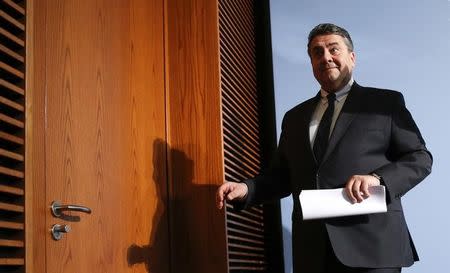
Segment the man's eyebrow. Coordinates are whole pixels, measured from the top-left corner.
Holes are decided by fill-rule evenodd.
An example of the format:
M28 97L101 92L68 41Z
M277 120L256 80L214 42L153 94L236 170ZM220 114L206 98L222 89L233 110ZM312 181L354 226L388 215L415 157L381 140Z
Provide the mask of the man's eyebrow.
M315 51L323 49L322 48L322 46L317 45L311 48L313 49L310 50L315 50Z
M326 47L335 46L335 45L339 45L339 43L337 42L331 42L327 44L326 43ZM314 46L313 46L311 50L318 50L323 48L322 46L318 45Z
M337 42L332 42L328 44L327 43L327 47L334 46L335 45L339 45L339 43Z

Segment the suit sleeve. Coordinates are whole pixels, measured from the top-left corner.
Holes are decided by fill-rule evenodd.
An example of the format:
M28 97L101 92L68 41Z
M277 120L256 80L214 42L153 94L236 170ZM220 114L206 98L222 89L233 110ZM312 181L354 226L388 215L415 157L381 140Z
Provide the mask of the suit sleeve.
M431 171L433 158L431 154L427 149L421 134L405 104L403 96L398 92L393 105L393 110L391 118L391 130L388 154L391 163L383 166L373 171L382 177L387 190L388 195L390 199L399 198L423 180Z
M236 209L242 209L252 205L260 204L285 197L290 194L289 172L288 165L284 152L287 132L286 123L287 116L285 116L282 125L282 130L278 146L271 161L270 167L261 174L251 179L241 182L246 184L248 188L248 193L246 199L241 202L235 202L234 205Z

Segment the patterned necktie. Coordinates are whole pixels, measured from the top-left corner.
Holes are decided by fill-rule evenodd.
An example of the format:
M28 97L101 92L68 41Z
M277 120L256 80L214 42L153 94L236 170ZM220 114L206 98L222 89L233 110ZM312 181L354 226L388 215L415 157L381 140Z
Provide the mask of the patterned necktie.
M330 129L332 121L335 106L334 105L334 101L336 100L336 96L334 93L330 93L327 97L328 101L328 106L322 117L317 131L316 136L313 147L313 151L317 161L320 164L322 161L324 155L327 148L330 134Z

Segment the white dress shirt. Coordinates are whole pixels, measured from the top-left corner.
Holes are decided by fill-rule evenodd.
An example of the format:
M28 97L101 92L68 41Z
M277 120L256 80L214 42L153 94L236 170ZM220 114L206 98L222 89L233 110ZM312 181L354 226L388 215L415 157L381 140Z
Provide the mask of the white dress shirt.
M324 113L328 106L328 102L327 98L328 92L322 89L320 90L321 98L317 105L312 117L309 128L309 134L310 138L311 148L313 148L314 141L316 136L318 127ZM337 119L340 113L345 102L352 85L354 81L352 77L347 84L339 91L335 92L336 96L335 107L332 119L332 122L330 130L330 137L332 133Z

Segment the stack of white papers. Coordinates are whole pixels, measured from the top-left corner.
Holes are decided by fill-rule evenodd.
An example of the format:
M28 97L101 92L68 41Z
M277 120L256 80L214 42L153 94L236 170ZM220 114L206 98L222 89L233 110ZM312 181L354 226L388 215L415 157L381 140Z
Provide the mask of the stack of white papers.
M300 201L304 220L337 217L376 213L382 213L387 211L385 192L385 186L374 186L369 188L370 196L360 203L352 203L346 193L344 188L332 189L308 190L303 190L300 194Z

